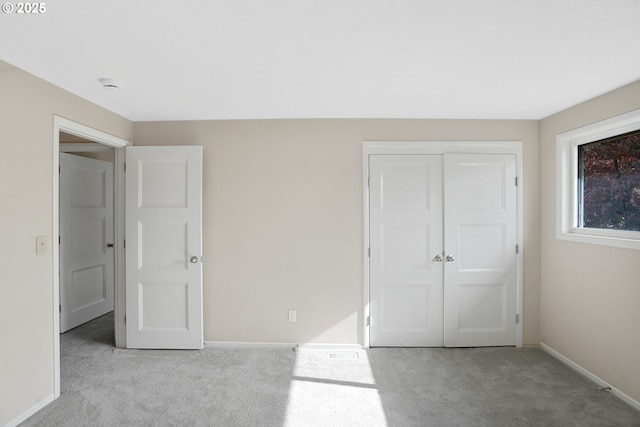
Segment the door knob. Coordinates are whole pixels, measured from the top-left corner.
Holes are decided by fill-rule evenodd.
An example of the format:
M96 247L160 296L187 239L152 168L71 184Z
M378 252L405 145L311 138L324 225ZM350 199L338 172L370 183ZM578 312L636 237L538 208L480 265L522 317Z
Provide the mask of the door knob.
M196 263L198 262L198 258L197 256L193 256L190 258L190 262L192 263Z
M112 243L107 243L107 244L106 246L110 248L113 248L114 246L114 244Z
M437 254L433 259L434 262L442 262L443 260L443 258L441 254Z
M448 262L451 262L455 260L454 256L450 255L446 255L445 259L447 263Z

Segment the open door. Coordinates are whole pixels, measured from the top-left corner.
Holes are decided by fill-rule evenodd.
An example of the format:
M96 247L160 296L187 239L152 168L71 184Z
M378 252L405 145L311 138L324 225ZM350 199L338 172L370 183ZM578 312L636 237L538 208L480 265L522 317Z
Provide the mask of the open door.
M60 153L60 191L59 195L60 225L60 332L64 332L114 310L114 240L113 219L114 211L113 196L113 163L64 153Z
M201 349L203 345L202 304L202 202L202 146L161 147L129 147L126 150L126 319L127 348Z

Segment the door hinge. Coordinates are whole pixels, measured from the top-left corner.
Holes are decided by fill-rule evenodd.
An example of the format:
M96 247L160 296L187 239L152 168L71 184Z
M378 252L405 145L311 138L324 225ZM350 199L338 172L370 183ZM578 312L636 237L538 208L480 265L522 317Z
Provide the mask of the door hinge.
M124 323L125 325L127 321L127 317L125 314L124 316Z
M125 172L126 172L126 163L127 162L123 163L123 167Z
M516 175L515 180L515 186L518 186L518 178Z
M61 236L59 236L59 246L61 243Z
M61 174L61 166L59 166L59 174Z
M516 246L515 250L516 254L519 254L519 246L517 243Z
M126 249L126 240L123 240L123 248Z
M366 321L366 325L367 327L370 326L370 316L367 316Z
M369 246L367 255L370 259L371 255L371 250Z
M367 187L370 187L370 177L368 177L367 180Z
M61 313L62 312L61 305L59 305L59 313Z
M520 318L519 313L516 313L516 324L519 324Z

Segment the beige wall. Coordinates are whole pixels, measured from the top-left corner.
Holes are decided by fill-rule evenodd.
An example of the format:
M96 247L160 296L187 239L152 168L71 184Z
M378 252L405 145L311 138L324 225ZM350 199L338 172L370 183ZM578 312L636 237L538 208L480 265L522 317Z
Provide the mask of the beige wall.
M2 203L0 214L0 270L2 274L0 291L0 425L22 414L35 404L53 394L54 371L53 360L53 309L52 258L51 245L53 241L53 115L59 115L129 140L132 138L132 123L118 116L0 61L0 141L3 151L0 157L0 196ZM36 235L47 235L50 249L46 255L35 255L35 239Z
M555 196L556 192L555 153L556 135L563 132L640 108L640 81L545 119L541 122L541 190L543 195L541 208L542 234L541 309L541 341L635 399L640 402L640 334L637 330L640 326L640 251L555 240Z
M362 140L520 140L524 142L524 240L524 343L537 345L539 341L539 121L409 120L256 120L252 121L203 121L134 123L135 145L204 145L204 307L205 339L212 341L362 343L363 270L362 147ZM297 324L287 323L288 309L297 309Z

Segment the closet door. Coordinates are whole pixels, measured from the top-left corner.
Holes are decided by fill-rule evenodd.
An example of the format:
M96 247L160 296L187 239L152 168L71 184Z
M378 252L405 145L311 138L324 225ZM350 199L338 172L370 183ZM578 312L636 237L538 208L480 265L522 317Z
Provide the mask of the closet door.
M462 154L444 156L445 220L444 304L445 346L451 347L516 345L517 245L515 155L496 155Z
M514 155L472 154L447 154L443 155L369 155L370 273L370 346L438 346L455 347L516 345L517 267L516 245L517 241L516 160Z
M443 283L441 254L443 246L442 223L442 155L370 155L370 163L370 329L370 346L443 346Z

